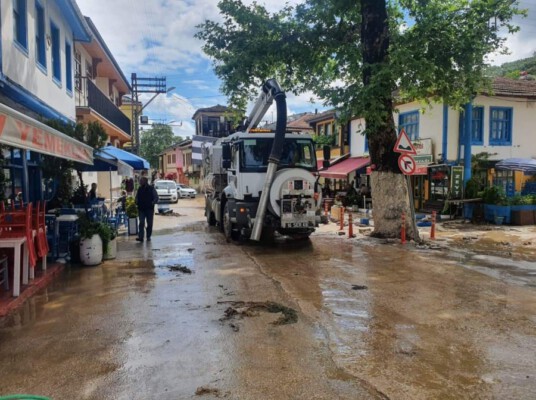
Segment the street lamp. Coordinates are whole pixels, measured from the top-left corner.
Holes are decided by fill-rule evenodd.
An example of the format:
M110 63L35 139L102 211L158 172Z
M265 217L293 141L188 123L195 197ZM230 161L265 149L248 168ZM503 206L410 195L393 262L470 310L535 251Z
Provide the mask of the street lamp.
M144 109L159 95L162 93L168 93L177 88L175 87L170 87L164 92L159 92L155 93L151 99L144 105L138 110L137 104L132 104L132 109L134 114L135 146L135 154L139 155L140 144L139 123L139 118Z

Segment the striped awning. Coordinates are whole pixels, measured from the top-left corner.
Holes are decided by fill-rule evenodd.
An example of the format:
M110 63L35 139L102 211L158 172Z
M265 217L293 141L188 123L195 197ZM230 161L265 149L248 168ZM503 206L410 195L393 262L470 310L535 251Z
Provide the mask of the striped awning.
M495 166L496 169L507 170L522 171L526 173L532 174L536 174L536 159L510 158L498 162Z

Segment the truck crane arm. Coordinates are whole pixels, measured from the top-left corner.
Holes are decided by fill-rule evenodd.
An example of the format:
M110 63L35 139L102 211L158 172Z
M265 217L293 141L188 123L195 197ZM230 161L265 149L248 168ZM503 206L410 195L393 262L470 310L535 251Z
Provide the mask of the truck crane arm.
M246 133L249 133L251 129L256 128L274 101L275 95L281 91L276 81L272 79L270 79L263 84L262 91L247 119L248 127L247 125Z

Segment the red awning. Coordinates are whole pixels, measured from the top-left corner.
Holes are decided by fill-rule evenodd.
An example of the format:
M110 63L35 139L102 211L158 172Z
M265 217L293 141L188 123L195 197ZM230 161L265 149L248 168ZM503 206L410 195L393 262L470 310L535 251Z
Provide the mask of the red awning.
M93 149L89 146L74 139L30 117L0 103L0 143L22 149L29 150L61 158L75 161L91 165L93 165Z
M319 171L320 176L325 178L338 179L346 179L349 173L360 169L370 164L370 157L352 157L341 161L334 165L330 166L327 170Z

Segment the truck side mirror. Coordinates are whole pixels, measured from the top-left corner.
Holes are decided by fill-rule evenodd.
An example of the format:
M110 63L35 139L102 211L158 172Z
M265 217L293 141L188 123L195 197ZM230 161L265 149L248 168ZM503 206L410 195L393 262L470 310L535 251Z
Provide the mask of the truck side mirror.
M231 167L231 163L232 157L230 144L228 143L222 143L222 168L224 169L228 169Z
M323 168L327 169L330 165L331 154L331 150L330 146L326 145L324 146L323 147Z

